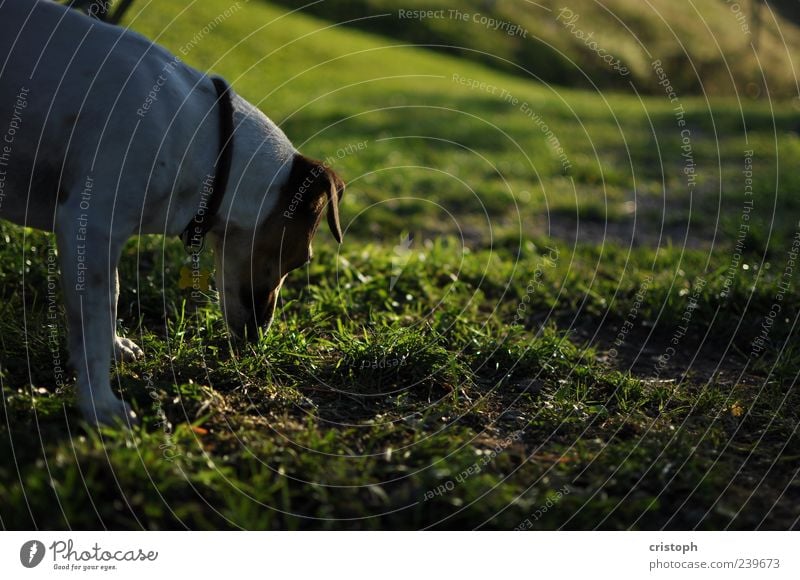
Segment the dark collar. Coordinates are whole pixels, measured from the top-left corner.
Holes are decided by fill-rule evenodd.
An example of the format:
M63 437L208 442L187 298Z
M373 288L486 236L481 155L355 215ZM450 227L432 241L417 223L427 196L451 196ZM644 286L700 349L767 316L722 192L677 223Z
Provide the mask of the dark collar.
M186 227L180 236L188 253L198 253L203 249L205 237L212 225L224 197L230 173L233 151L233 141L234 123L233 119L232 90L228 84L220 77L212 78L218 97L216 103L219 109L219 152L214 165L214 174L209 187L208 180L203 182L203 188L204 196L201 200L200 209ZM204 204L206 194L209 198Z

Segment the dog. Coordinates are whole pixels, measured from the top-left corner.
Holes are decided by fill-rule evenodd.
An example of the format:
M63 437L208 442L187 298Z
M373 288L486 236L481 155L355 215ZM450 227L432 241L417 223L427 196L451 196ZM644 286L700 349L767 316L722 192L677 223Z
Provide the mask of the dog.
M100 22L49 0L5 0L0 8L0 219L55 233L68 329L69 360L76 373L77 402L85 418L93 424L129 424L137 418L128 404L116 397L110 386L110 357L127 361L144 355L135 343L116 334L118 287L117 262L128 238L142 234L179 235L191 252L199 252L207 238L213 248L220 305L228 329L235 338L256 339L258 328L270 328L278 295L288 273L312 259L311 241L324 214L337 243L343 241L338 209L346 184L325 164L301 155L277 125L237 94L221 78L213 78L182 63L177 57L133 31Z

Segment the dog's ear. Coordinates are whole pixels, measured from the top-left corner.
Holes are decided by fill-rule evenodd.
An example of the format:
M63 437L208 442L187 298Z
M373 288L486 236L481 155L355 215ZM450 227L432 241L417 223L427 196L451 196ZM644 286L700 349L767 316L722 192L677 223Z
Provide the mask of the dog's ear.
M330 169L326 168L329 181L328 204L327 219L329 227L334 237L340 245L342 242L343 236L340 223L339 212L339 204L343 196L345 188L345 183Z
M298 153L294 158L288 180L281 189L284 207L283 216L292 219L296 213L307 218L308 231L313 234L320 222L322 213L327 203L327 219L330 230L338 243L342 243L343 236L339 216L339 204L344 193L345 185L341 178L323 162L306 157Z

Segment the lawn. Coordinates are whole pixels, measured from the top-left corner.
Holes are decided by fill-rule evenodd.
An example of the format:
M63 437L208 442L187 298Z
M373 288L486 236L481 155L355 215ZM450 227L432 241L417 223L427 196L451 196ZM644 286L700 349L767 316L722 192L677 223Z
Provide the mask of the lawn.
M56 376L53 360L66 358L64 313L47 301L52 236L0 222L0 373L4 419L0 428L0 525L5 528L78 529L473 529L785 529L799 526L798 436L797 259L800 212L800 115L790 102L689 96L580 91L536 83L457 56L439 54L255 1L210 0L183 5L140 0L128 15L125 24L172 50L193 66L220 74L282 126L301 152L328 160L349 184L341 209L346 241L339 248L321 228L312 264L290 275L273 328L254 346L231 345L211 289L200 303L179 282L188 260L178 240L153 237L130 240L121 263L120 326L146 351L144 360L115 366L112 380L144 420L133 432L86 428L75 407L71 380Z

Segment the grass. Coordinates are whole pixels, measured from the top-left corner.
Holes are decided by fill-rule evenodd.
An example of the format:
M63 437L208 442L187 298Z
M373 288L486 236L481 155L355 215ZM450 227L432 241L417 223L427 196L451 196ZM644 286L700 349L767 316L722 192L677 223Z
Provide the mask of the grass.
M273 329L254 346L233 348L213 303L194 303L178 283L186 258L178 241L153 237L131 240L122 261L121 325L145 349L145 360L115 367L112 379L144 419L133 433L85 429L75 408L71 383L61 386L53 371L54 355L66 359L63 316L48 320L47 259L51 236L0 223L0 372L5 420L0 430L0 522L4 528L206 529L389 528L747 529L797 527L798 353L793 345L798 304L796 279L781 291L797 220L798 115L789 105L681 98L698 175L695 189L687 188L674 107L665 98L547 88L452 56L436 54L254 2L233 13L186 54L188 63L226 75L236 90L265 110L306 154L329 158L350 184L342 206L347 241L338 249L321 230L312 264L290 276ZM184 7L143 2L135 4L127 23L175 52L231 4L215 0ZM753 150L754 196L747 236L737 249L744 199L743 173L746 150ZM781 309L758 357L751 348L780 293ZM453 79L479 79L519 101L459 83ZM541 126L552 130L570 163L567 169Z
M445 8L419 0L352 0L346 3L320 2L303 7L305 11L337 23L387 35L406 42L428 46L515 75L561 85L591 89L598 87L628 90L631 83L641 92L660 95L662 88L652 70L652 62L657 59L664 65L673 86L682 94L739 95L746 100L763 98L768 87L770 97L792 98L797 96L795 65L799 56L796 48L799 38L797 4L789 0L773 1L754 12L752 2L724 2L717 0L695 0L690 3L678 3L667 0L606 0L602 3L588 0L522 2L466 0ZM279 0L279 4L293 10L299 6L289 0Z

